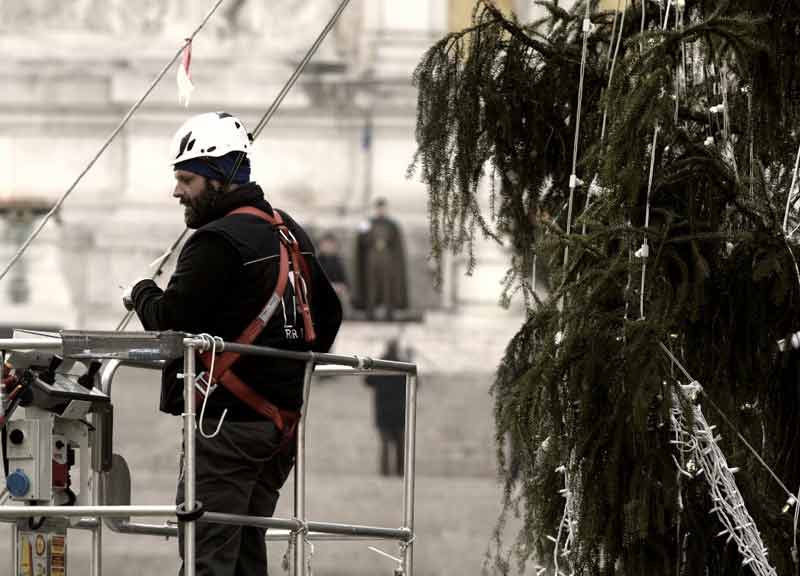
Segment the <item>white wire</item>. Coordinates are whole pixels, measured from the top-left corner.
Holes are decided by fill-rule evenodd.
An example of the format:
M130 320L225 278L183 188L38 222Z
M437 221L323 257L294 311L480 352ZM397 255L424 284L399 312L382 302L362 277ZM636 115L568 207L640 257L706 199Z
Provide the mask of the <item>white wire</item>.
M643 36L645 31L646 9L646 0L641 0L642 10L641 21L640 36L642 37L640 41L640 51L643 52L644 50L644 41Z
M620 10L621 0L617 0L617 4L613 20L611 34L610 33L611 42L609 42L609 45L607 57L606 70L608 70L608 65L611 61L612 57L612 53L614 46L613 40L616 35L616 31L617 21L620 14ZM623 20L624 18L624 11L622 11Z
M739 431L730 420L714 402L708 395L704 395L713 408L726 423L745 446L759 462L762 466L772 477L788 496L790 502L794 502L794 496L771 468L766 463L759 453ZM669 349L660 341L659 346L669 359L673 362L690 382L697 382ZM701 387L698 385L699 392L705 394Z
M732 476L733 471L728 468L724 458L716 443L718 439L713 436L713 426L708 426L698 406L696 406L693 418L697 429L698 424L706 430L705 435L714 447L701 447L702 436L684 434L680 441L673 442L683 451L705 456L717 454L716 466L711 472L701 467L701 473L705 473L710 486L717 481L725 487L726 493L733 495L728 499L737 500L731 512L726 506L727 500L720 501L718 493L715 497L715 506L712 511L718 514L728 514L727 519L734 518L735 523L721 519L726 528L720 535L729 534L729 540L738 538L735 530L747 530L755 526L751 518L744 516L747 512ZM796 497L791 493L776 474L766 463L760 455L742 435L711 398L705 395L707 400L740 440L788 496L783 512L794 506L793 542L792 555L796 565L798 552L796 543L797 539L798 521L800 517L800 490ZM753 533L748 533L749 542L742 542L742 538L737 539L737 545L741 544L740 549L759 552L745 557L745 565L757 561L755 569L757 574L774 574L774 571L759 572L759 568L772 570L769 564L757 563L766 560L767 552L760 540L753 540ZM682 391L691 391L689 400L695 400L700 393L704 393L698 382L693 379L686 369L663 343L659 343L661 348L671 360L673 366L677 366L692 384L682 387ZM687 471L675 461L681 473L691 476ZM675 425L675 414L673 414L673 424L678 431L680 427ZM678 403L674 401L673 411L677 410Z
M561 466L555 471L564 473L564 489L559 492L565 499L564 509L557 533L555 538L547 536L554 544L553 560L554 568L554 575L562 575L559 566L559 557L564 556L568 564L570 576L575 573L570 556L574 537L573 527L575 526L576 500L579 489L577 475L571 475L570 470L575 464L574 452L570 459L569 466ZM562 534L566 529L566 534L562 544Z
M777 576L776 570L769 563L766 549L753 519L748 512L734 479L733 473L717 443L718 438L714 434L714 427L708 425L700 407L694 400L700 392L700 385L695 381L688 385L679 385L673 392L673 405L671 415L672 425L678 437L673 443L689 457L689 462L698 470L678 468L682 474L693 477L704 473L713 504L712 512L724 527L719 536L727 536L727 542L733 540L743 558L742 565L748 565L757 576ZM690 410L691 418L685 416Z
M289 531L287 547L282 559L282 566L285 571L289 571L290 567L290 559L293 555L293 552L296 545L296 540L301 534L305 535L308 531L307 525L303 524L298 530ZM308 540L303 535L304 541Z
M307 554L306 561L307 572L308 576L313 576L312 566L312 562L314 554L314 545L311 541L307 536L307 530L304 534L303 539L306 545Z
M798 150L793 175L792 183L789 191L787 196L787 200L783 223L784 234L786 233L788 228L788 217L792 199L793 199L794 192L797 180L798 170L800 167L800 147Z
M609 45L609 53L613 44L614 50L609 75L606 92L610 91L614 76L616 63L624 29L625 18L625 14L627 10L627 0L625 0L622 6L621 19L617 39L615 44L613 38L613 30L611 41ZM600 140L600 148L603 149L605 139L609 105L608 100L604 106L603 118L602 122ZM591 204L591 195L587 190L583 214L587 213ZM586 235L586 222L582 222L582 235ZM593 183L597 178L597 173L594 174ZM619 0L616 7L619 11L620 4Z
M800 490L798 490L798 494L796 500L795 498L793 525L793 540L792 557L797 569L798 559L799 561L798 554L797 540L798 526L798 522L800 519L800 505L796 502L800 500Z
M667 0L665 13L664 22L662 28L664 30L666 30L669 18L670 8L672 4L672 0Z
M217 0L197 27L184 42L173 57L162 69L144 93L132 106L95 155L66 191L62 195L45 216L0 273L0 280L2 280L36 238L49 220L60 208L64 202L124 127L169 70L182 54L185 49L204 26L224 0Z
M198 425L198 429L202 437L208 439L213 439L219 434L228 410L229 409L225 408L215 430L212 434L207 434L204 430L203 425L206 407L210 396L216 390L217 385L213 383L214 377L213 377L216 354L216 348L218 339L208 334L204 333L197 336L199 338L204 340L207 344L210 342L211 352L211 363L208 372L208 380L204 391L197 381L202 378L202 374L198 376L195 382L195 386L203 392L204 398Z
M577 177L576 173L580 139L580 131L585 74L588 50L588 40L591 29L590 15L591 17L591 8L589 0L585 0L585 13L582 26L583 28L582 51L578 93L578 99L575 117L576 121L573 147L572 168L570 179L570 189L568 205L568 212L566 226L566 235L571 233L574 199L574 192L577 185ZM569 259L569 243L564 247L564 271L567 271Z
M610 90L614 75L616 63L624 29L625 18L625 14L627 10L627 0L625 0L622 9L621 19L619 31L612 58L607 89ZM605 138L607 120L607 114L609 106L609 102L606 102L601 131L601 147Z
M644 229L645 229L642 247L642 265L640 295L640 319L645 318L644 304L646 281L647 260L649 255L649 246L647 234L647 229L649 226L650 217L651 197L653 182L656 151L659 128L658 123L654 129L652 145L649 173Z
M640 292L640 319L645 319L645 313L644 306L646 283L647 260L649 256L649 244L647 234L647 228L649 227L651 206L651 199L658 134L660 130L659 124L656 123L653 136L649 171L645 218L644 226L645 232L642 247L642 262ZM669 17L670 7L673 0L667 0L665 17L663 23L662 30L666 30ZM675 91L676 102L679 97L678 90ZM676 8L676 20L679 16L678 12Z

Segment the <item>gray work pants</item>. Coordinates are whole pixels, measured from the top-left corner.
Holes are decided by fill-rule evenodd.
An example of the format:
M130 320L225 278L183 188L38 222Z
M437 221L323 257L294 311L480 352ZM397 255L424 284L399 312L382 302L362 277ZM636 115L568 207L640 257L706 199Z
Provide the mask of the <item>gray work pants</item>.
M208 440L196 432L196 497L207 511L246 515L273 516L280 489L291 471L294 449L279 450L280 434L271 421L241 422L224 420L219 436ZM196 522L196 576L238 576L267 575L265 532L263 528L237 526ZM181 463L181 476L177 487L176 504L184 502L183 467ZM205 418L204 429L208 434L216 429L217 419ZM183 559L183 529L179 525L179 544L181 559ZM178 574L183 575L183 564Z

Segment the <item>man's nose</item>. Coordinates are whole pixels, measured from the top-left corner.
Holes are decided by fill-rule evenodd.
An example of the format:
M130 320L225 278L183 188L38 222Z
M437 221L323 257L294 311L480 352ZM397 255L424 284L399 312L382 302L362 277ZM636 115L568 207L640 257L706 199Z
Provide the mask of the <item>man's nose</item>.
M182 197L182 193L180 187L180 185L176 183L176 184L173 190L172 195L174 198L180 198Z

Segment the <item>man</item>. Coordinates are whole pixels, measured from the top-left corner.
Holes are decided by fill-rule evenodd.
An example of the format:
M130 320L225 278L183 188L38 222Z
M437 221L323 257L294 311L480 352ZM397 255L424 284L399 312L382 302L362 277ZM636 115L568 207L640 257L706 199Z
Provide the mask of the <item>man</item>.
M151 279L134 284L127 305L134 307L145 330L177 330L196 334L208 333L228 341L236 340L262 311L281 280L282 244L287 250L290 271L283 275L285 286L277 307L253 343L290 350L328 351L341 323L341 305L316 259L309 236L289 215L271 208L259 186L250 180L250 138L240 120L223 112L202 114L187 121L174 136L171 157L176 185L173 194L184 208L186 226L196 230L182 249L167 287L163 292ZM219 386L198 400L198 412L202 411L196 436L197 469L196 474L197 498L206 510L271 517L282 486L293 464L295 426L302 402L304 362L242 356L215 382ZM197 576L235 576L267 573L264 529L201 523L197 523ZM183 383L177 377L182 368L182 360L166 366L162 377L161 410L179 416L183 410ZM255 394L257 400L248 399L230 383L233 379ZM179 481L176 503L183 503L184 484ZM208 368L209 356L198 361L199 371ZM295 251L290 244L294 238L300 246Z
M363 278L363 287L364 303L368 319L374 319L377 307L383 307L383 319L389 321L393 320L395 310L407 308L408 304L406 281L405 251L402 230L396 221L388 216L386 199L378 198L375 203L375 216L370 219L359 239L360 263L364 271Z
M384 477L393 475L402 476L404 471L404 437L406 392L404 375L390 374L372 374L365 377L365 384L374 389L374 421L380 436L380 472ZM381 358L386 360L403 361L408 359L401 357L398 339L391 338L387 343Z

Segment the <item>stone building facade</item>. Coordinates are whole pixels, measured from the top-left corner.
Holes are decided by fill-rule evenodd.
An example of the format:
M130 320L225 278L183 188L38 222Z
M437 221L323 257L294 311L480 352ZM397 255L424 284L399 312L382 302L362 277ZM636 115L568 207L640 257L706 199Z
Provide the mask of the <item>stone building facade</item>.
M254 126L339 2L335 0L233 0L223 4L194 42L191 74L196 87L188 109L179 105L172 68L72 193L17 266L0 283L0 323L110 328L118 321L120 287L151 273L148 267L182 230L180 213L171 197L172 181L166 158L171 133L188 115L223 108ZM352 0L344 15L253 148L254 174L274 204L290 211L317 231L337 230L345 241L346 260L354 231L368 215L371 197L387 196L392 211L408 230L413 305L426 309L483 301L495 304L503 257L496 248L485 249L488 280L449 280L442 295L432 288L427 239L427 194L422 183L405 175L414 153L415 94L410 75L425 49L450 28L461 28L473 8L470 0ZM146 0L134 3L117 0L0 0L0 83L0 229L0 257L5 265L42 214L19 206L49 207L66 191L213 3L191 0ZM498 4L530 17L530 3L505 0Z

